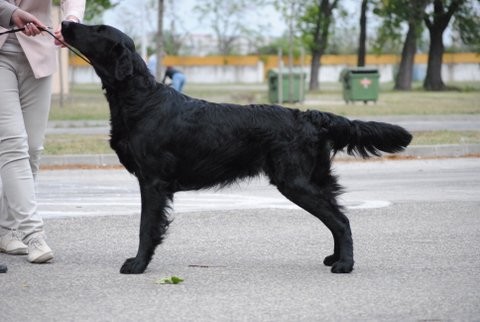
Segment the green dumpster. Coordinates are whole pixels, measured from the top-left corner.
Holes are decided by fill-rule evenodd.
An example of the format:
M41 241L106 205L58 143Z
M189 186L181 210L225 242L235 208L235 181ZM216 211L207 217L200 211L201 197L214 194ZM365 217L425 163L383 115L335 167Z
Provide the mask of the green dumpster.
M269 70L268 75L268 94L270 103L296 102L300 102L304 100L305 94L305 83L306 73L299 69L293 69L291 73L286 67L282 72L282 76L280 80L278 69ZM292 87L290 84L292 81Z
M357 101L364 101L364 103L371 101L375 102L378 100L379 84L379 73L377 69L374 69L362 67L356 68L348 68L341 71L340 80L343 84L343 97L346 103Z

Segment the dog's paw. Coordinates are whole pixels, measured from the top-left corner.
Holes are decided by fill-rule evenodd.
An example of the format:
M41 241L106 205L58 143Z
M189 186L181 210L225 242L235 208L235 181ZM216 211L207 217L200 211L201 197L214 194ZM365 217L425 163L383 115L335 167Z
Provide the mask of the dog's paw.
M329 266L333 266L333 264L339 260L339 256L335 254L333 254L326 257L325 256L324 262L323 260L324 265Z
M147 265L143 262L142 261L138 261L136 257L132 258L130 258L125 261L120 270L120 273L125 274L140 274L144 272L146 268Z
M331 270L332 273L350 273L353 269L354 262L353 261L338 261L333 264Z

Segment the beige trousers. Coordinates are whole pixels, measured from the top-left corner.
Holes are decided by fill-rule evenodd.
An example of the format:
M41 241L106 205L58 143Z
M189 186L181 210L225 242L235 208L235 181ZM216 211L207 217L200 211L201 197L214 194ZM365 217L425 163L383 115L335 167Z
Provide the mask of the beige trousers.
M42 219L38 216L35 189L35 180L39 167L40 156L43 149L43 144L51 100L51 76L35 79L31 68L24 54L21 49L10 51L0 48L0 235L3 235L14 229L23 234L25 242L38 235L44 236L43 223Z

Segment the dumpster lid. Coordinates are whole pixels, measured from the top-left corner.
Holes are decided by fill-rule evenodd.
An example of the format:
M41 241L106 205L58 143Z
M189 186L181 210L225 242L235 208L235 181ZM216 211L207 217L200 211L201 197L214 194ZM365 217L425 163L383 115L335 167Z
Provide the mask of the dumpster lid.
M292 74L306 74L306 73L303 69L299 67L295 67L291 69L287 67L283 67L285 68L282 68L282 75L288 75L290 72L291 70ZM279 73L279 72L278 68L273 68L268 71L268 74L278 75Z
M346 72L349 72L353 74L361 73L364 74L376 74L378 73L378 69L374 68L364 67L355 67L353 68L348 68L347 67Z

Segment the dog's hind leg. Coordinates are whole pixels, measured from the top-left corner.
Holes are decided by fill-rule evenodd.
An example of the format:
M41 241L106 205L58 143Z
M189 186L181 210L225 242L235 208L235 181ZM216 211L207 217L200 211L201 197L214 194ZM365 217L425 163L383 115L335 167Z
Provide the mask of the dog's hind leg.
M279 191L290 200L322 221L332 233L334 241L334 253L324 259L324 264L328 266L332 266L331 271L334 273L348 273L352 271L354 262L353 257L353 244L350 226L348 218L342 213L336 201L335 196L330 190L330 187L320 187L310 181L306 178L296 178L296 179L278 186Z
M290 153L289 158L279 156L276 160L285 160L282 162L278 162L274 170L268 173L272 183L276 185L278 189L283 195L296 204L322 221L332 233L334 241L334 253L324 259L324 264L328 266L332 266L331 271L334 273L348 273L352 271L354 263L353 256L353 244L350 226L348 218L343 214L341 208L338 204L336 198L341 191L341 187L337 183L335 176L331 175L330 170L330 163L328 149L326 152L317 154L316 158L305 157L305 154L297 153Z
M141 201L142 203L139 240L139 247L136 257L127 259L121 268L120 272L124 274L138 274L143 273L151 260L156 247L161 243L170 223L168 219L167 212L168 203L172 198L172 194L167 193L157 185L150 183L144 183L140 182Z

